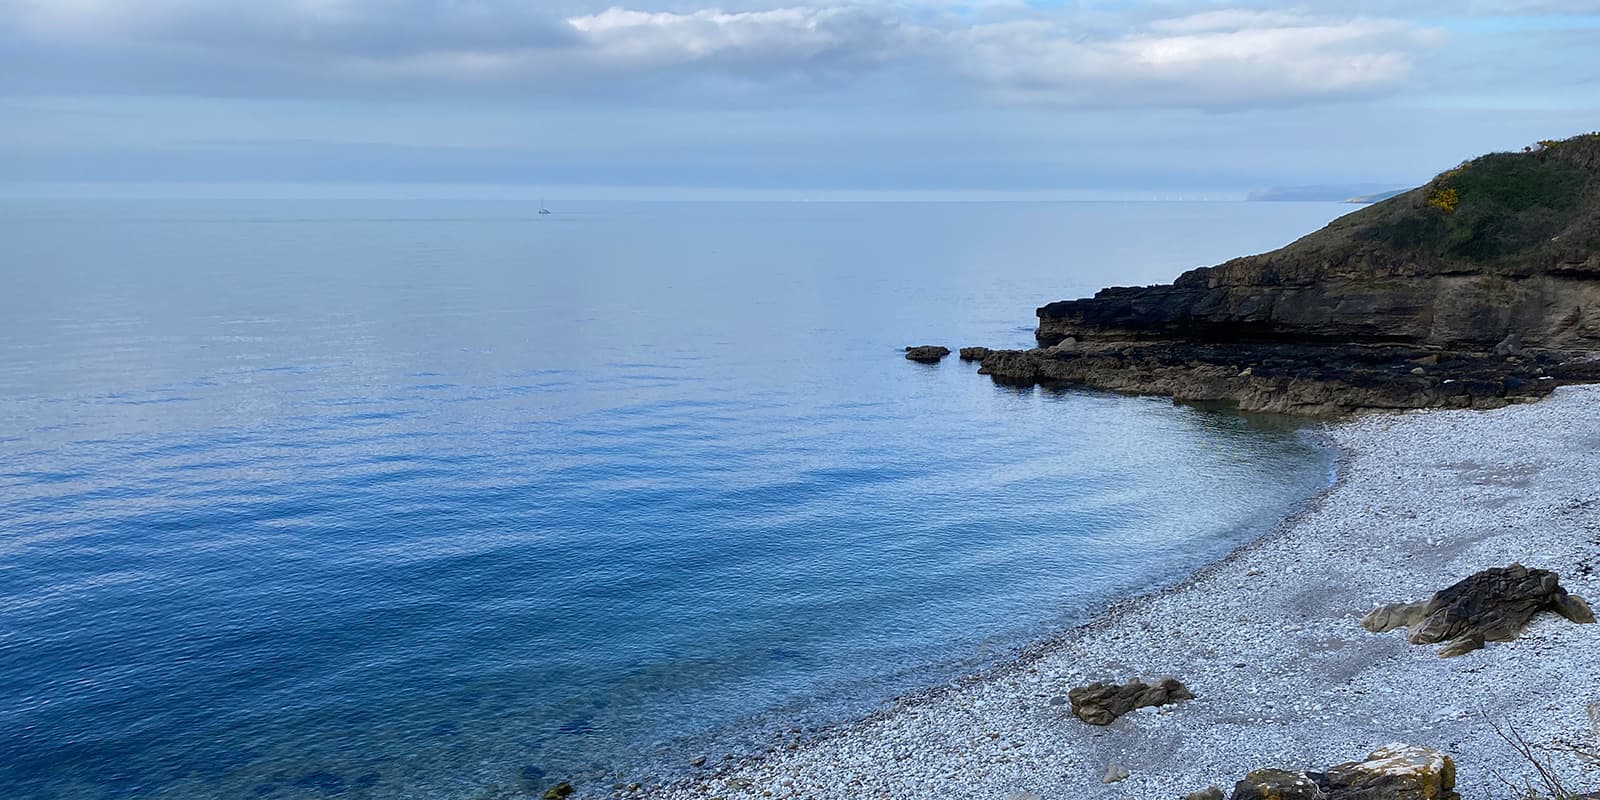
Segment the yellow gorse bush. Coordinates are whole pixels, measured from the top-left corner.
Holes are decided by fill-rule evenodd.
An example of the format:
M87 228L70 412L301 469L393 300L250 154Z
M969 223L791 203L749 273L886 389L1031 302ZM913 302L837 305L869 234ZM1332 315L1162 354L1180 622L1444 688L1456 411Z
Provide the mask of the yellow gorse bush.
M1448 187L1431 190L1426 198L1427 205L1447 213L1453 213L1459 205L1459 195L1456 189Z

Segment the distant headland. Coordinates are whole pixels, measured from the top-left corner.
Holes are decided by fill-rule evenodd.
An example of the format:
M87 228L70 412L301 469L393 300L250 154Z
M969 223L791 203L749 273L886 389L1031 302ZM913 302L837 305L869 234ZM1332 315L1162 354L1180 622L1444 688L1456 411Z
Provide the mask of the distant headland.
M1037 349L982 351L980 372L1008 384L1066 384L1199 401L1225 401L1249 410L1310 414L1435 407L1491 408L1546 395L1558 385L1600 381L1600 132L1472 159L1419 187L1356 211L1281 249L1189 271L1168 285L1106 288L1092 298L1054 302L1038 309Z

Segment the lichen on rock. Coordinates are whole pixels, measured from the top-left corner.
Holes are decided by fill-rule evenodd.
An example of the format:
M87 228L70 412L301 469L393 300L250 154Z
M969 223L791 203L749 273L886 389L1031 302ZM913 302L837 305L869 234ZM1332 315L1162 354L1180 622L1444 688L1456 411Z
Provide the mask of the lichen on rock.
M1436 749L1396 743L1373 750L1364 760L1339 764L1320 772L1304 772L1274 768L1256 769L1236 784L1231 800L1460 800L1455 790L1456 768L1452 758Z

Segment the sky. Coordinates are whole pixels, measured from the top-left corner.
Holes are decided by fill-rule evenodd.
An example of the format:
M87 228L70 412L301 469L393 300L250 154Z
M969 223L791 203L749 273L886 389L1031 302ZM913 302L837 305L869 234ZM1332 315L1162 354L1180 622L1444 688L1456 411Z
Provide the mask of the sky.
M1308 0L1302 3L1178 0L365 0L0 0L0 184L252 182L629 187L646 192L988 192L1220 192L1316 184L1414 185L1470 156L1600 129L1600 0Z

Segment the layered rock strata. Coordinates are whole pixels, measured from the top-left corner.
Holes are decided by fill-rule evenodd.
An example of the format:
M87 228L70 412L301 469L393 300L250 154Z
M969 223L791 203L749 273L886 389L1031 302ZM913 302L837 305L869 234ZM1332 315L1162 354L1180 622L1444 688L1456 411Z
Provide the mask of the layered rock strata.
M1485 156L1442 174L1427 185L1351 214L1279 250L1185 273L1168 286L1106 288L1092 298L1051 303L1038 309L1037 350L992 352L982 359L982 372L1011 383L1060 383L1194 400L1221 400L1254 410L1323 413L1373 408L1492 407L1545 395L1556 385L1600 378L1600 168L1600 133L1514 152Z

